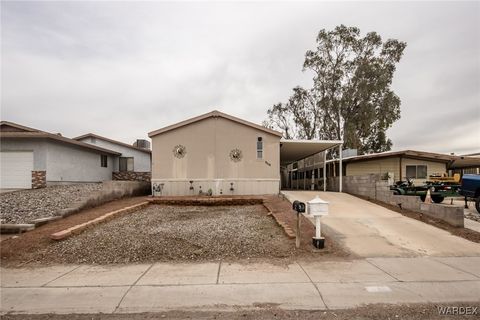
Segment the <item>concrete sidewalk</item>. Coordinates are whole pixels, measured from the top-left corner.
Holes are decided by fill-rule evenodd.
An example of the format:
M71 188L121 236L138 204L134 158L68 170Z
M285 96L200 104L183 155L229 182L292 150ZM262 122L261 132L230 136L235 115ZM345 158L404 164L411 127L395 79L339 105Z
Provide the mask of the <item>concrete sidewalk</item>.
M265 264L238 264L222 262L182 264L159 263L116 266L57 266L28 269L1 269L1 313L114 313L155 312L173 310L229 310L248 309L265 306L277 306L284 309L303 309L312 310L349 308L363 304L376 303L475 302L480 302L480 257L419 257L413 258L372 258L363 260L325 261L301 261L287 265Z

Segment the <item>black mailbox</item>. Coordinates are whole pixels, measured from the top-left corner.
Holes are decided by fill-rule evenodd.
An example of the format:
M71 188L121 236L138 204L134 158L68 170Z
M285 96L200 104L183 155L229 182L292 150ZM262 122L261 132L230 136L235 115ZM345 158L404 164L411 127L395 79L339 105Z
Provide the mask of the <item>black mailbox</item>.
M295 200L292 205L293 210L294 210L298 213L304 213L305 211L305 203L301 202L297 200Z

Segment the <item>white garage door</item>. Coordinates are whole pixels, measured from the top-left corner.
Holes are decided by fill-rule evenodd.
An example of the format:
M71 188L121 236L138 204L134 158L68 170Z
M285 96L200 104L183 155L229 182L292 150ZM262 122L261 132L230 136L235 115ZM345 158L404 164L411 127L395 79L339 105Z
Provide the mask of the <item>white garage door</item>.
M0 185L1 188L31 188L32 175L33 165L33 152L0 152L0 166L1 168Z

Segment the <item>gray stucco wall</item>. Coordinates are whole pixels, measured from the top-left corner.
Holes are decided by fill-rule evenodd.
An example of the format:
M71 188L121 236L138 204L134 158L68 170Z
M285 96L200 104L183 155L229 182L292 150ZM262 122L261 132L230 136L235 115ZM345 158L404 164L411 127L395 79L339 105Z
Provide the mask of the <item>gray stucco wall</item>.
M9 138L1 139L0 148L1 152L12 151L33 151L33 160L34 158L33 170L38 171L45 171L47 167L47 141L44 139L25 139Z
M121 153L121 157L134 157L134 167L133 171L140 172L151 172L151 158L149 153L144 152L140 151L120 145L96 138L94 142L90 136L86 138L79 141L91 144ZM115 158L113 165L114 171L119 171L119 158Z
M48 141L47 144L47 183L56 182L97 182L111 180L113 168L114 157L109 155L107 167L101 167L101 158L99 153L83 148L68 144L59 142Z

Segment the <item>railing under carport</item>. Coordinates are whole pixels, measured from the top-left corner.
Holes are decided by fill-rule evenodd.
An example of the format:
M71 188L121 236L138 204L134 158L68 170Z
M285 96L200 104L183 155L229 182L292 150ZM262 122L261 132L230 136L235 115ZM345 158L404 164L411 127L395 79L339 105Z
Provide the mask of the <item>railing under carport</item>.
M323 172L323 190L327 191L327 161L326 157L328 151L334 148L338 148L339 166L339 192L342 192L342 180L343 172L342 155L343 141L339 140L303 140L281 139L280 144L280 161L281 167L287 168L289 181L286 183L290 189L293 181L292 176L293 172L300 173L299 168L293 169L293 165L295 163L303 163L303 189L307 190L306 185L306 176L305 163L307 159L314 158L313 163L311 167L312 177L309 178L313 181L315 181L315 172L318 171L318 180L320 177L319 171L320 165L315 169L315 157L321 155ZM298 178L297 180L296 186L298 190ZM289 166L292 170L288 171Z

